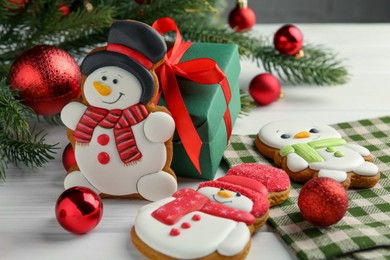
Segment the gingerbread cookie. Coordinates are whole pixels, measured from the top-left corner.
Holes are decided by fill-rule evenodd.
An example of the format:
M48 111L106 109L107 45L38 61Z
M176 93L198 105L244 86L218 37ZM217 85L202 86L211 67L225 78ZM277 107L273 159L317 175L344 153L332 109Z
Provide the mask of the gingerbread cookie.
M289 197L290 189L290 181L289 177L285 171L281 169L272 166L255 163L244 163L233 167L229 169L226 175L229 176L240 176L245 177L251 179L247 181L253 182L257 181L263 184L266 188L268 192L268 198L271 207L278 205L282 203Z
M164 61L167 49L164 41L158 32L146 24L134 21L119 21L113 23L109 31L107 46L95 49L85 57L81 65L81 70L83 74L82 91L82 99L74 101L65 106L61 113L61 119L68 129L68 136L73 146L77 164L69 170L64 183L65 188L76 186L87 186L102 195L115 196L141 196L148 200L155 201L172 195L177 189L176 177L170 167L172 152L172 145L171 141L175 127L174 121L167 110L162 107L157 107L152 103L158 89L158 82L154 69Z
M334 128L326 125L294 121L276 121L268 124L261 128L255 141L255 144L260 153L269 158L274 160L276 164L284 169L288 174L291 180L302 183L317 177L329 177L339 182L346 188L367 188L372 187L379 181L380 175L378 168L372 161L373 158L368 149L356 144L347 143Z
M182 189L175 193L173 197L158 201L144 207L140 211L135 220L135 224L131 232L132 242L138 250L150 259L244 259L248 252L250 247L251 233L263 225L267 221L269 210L269 203L267 199L267 189L259 182L251 183L239 175L202 183L197 191L190 189Z

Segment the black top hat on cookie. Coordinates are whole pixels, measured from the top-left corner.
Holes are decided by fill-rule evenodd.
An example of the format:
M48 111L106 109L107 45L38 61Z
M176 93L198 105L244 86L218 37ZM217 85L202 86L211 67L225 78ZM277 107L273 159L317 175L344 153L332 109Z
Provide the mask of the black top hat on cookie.
M153 75L149 71L154 65L163 59L166 53L167 49L164 39L157 31L150 26L146 24L134 21L118 21L113 23L109 31L107 45L105 50L93 52L86 56L81 65L81 72L87 76L97 69L108 66L117 66L131 73L140 81L143 91L141 98L140 103L147 103L152 97L155 90L155 84Z

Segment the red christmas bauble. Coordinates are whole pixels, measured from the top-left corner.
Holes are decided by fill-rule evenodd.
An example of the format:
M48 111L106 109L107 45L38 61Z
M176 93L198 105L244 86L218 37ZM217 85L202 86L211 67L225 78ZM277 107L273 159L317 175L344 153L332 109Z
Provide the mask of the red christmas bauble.
M73 187L64 191L58 198L55 209L56 217L61 226L68 231L77 234L84 234L95 228L100 221L103 213L103 206L100 197L90 189L85 187Z
M273 43L276 50L283 54L290 55L294 55L298 54L302 47L303 43L303 35L299 28L293 25L289 24L283 26L279 29L277 31L274 35Z
M281 94L281 89L279 80L273 75L269 73L263 73L254 77L251 81L249 85L249 93L256 102L257 103L264 106L269 104L273 102L279 98Z
M299 194L298 201L298 205L301 213L306 220L311 223L318 226L329 226L339 222L345 214L348 208L348 196L344 187L338 182L330 178L324 177L320 177L311 180L304 184Z
M60 3L62 4L59 4L59 9L58 9L60 13L64 16L66 16L70 14L71 12L71 8L64 3Z
M12 89L18 89L20 98L24 104L32 108L37 114L44 115L51 115L58 114L64 106L72 99L80 95L80 91L81 73L79 67L74 59L65 51L57 47L45 45L38 45L26 51L15 60L11 68L8 81Z
M64 168L68 171L72 165L76 164L76 161L73 148L71 144L69 143L64 149L62 156L62 160Z
M237 32L243 32L251 29L254 25L256 21L256 15L254 11L249 7L247 5L247 1L242 1L238 0L236 7L229 13L228 20L230 27Z

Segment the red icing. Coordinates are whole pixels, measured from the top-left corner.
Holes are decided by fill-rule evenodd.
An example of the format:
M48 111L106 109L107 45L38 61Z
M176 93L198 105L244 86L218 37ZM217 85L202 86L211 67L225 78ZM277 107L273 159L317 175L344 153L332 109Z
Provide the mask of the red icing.
M195 221L200 221L201 219L201 215L197 214L195 214L192 216L192 220Z
M107 164L110 160L110 157L108 153L104 152L100 152L97 157L97 158L99 162L99 163L103 164Z
M176 223L184 216L192 212L197 211L220 217L231 219L240 222L244 222L247 224L253 224L256 218L251 214L242 210L234 209L219 203L210 201L206 196L192 189L181 189L173 195L176 199L162 206L153 212L152 211L152 216L161 222L168 225L172 225ZM267 198L262 195L264 202L267 206L263 214L268 210L269 206ZM200 215L196 214L191 218L196 221L200 221Z
M246 177L230 175L231 176L225 176L217 179L217 181L221 181L231 183L240 186L245 187L252 190L256 192L258 192L266 196L268 196L268 191L266 187L260 182L259 181L255 181L252 179Z
M173 195L176 199L164 205L152 213L152 216L161 222L167 225L172 225L176 223L185 215L189 213L197 210L203 207L209 200L207 197L191 189L181 189Z
M253 179L258 181L265 185L269 192L273 192L284 191L290 187L290 180L287 174L284 170L280 169L267 165L260 164L254 163L244 163L233 167L227 172L226 176L241 176Z
M176 236L180 235L180 230L176 228L172 228L170 232L170 236Z
M106 134L102 134L98 136L97 140L100 145L104 146L108 144L110 139L108 135Z
M188 222L183 222L181 226L181 228L186 229L190 228L191 226L192 225Z
M217 180L211 181L201 183L198 188L199 189L204 187L208 187L223 188L230 191L234 192L238 192L247 197L253 201L253 207L251 212L250 213L254 215L256 217L264 215L268 210L270 205L267 197L268 196L261 193L253 191L253 190L234 184L226 182L221 181Z

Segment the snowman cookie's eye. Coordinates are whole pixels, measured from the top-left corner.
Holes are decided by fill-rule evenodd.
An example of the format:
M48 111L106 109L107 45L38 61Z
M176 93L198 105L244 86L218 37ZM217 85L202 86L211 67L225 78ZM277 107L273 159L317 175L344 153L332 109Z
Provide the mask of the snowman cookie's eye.
M240 197L241 195L241 193L237 192L236 195L236 197Z
M288 134L282 134L280 137L283 139L289 139L291 136Z
M118 82L117 78L116 80L115 78L112 82L115 84L119 83Z
M319 133L319 130L315 128L313 128L308 131L311 133Z
M226 190L224 188L220 188L221 191Z
M106 76L102 76L102 80L105 81L107 80L107 77Z

